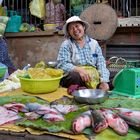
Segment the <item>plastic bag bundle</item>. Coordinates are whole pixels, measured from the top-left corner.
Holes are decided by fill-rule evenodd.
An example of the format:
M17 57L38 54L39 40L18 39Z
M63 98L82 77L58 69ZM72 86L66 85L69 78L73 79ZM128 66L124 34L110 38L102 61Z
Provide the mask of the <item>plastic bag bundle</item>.
M8 11L7 12L9 16L9 22L8 20L7 26L5 32L19 32L19 29L22 23L22 16L18 15L17 12L17 11L10 10Z
M82 68L84 68L90 75L92 79L91 82L86 82L86 86L89 88L96 89L96 88L100 81L100 78L99 73L95 67L91 66L82 66Z
M44 18L45 16L45 0L32 0L29 5L29 7L31 14L39 18Z
M3 8L1 4L0 7L0 16L6 16L6 8L4 6Z

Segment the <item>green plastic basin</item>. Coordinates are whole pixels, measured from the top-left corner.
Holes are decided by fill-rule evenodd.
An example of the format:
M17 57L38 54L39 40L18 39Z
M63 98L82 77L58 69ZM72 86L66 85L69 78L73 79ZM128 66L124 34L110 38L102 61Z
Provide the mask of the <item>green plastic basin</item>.
M32 93L33 94L48 93L52 92L58 89L59 88L59 84L62 77L63 76L55 78L47 79L31 79L19 77L21 85L21 89L26 92Z
M4 76L7 69L6 67L0 67L0 78L2 78Z

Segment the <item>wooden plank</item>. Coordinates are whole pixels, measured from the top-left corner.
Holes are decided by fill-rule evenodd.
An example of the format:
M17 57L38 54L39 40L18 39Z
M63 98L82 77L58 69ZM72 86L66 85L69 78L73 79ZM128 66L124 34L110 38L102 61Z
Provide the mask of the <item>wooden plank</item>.
M134 16L127 18L118 18L118 27L133 27L131 26L138 27L136 26L140 27L140 16L135 16L133 17Z
M140 45L140 34L137 35L133 34L116 34L116 35L111 38L111 39L107 41L107 44L112 45Z
M54 30L49 30L47 31L42 31L36 32L38 31L34 32L24 32L10 33L5 33L5 36L8 37L24 37L35 36L33 37L37 36L35 37L40 36L53 35L55 34Z

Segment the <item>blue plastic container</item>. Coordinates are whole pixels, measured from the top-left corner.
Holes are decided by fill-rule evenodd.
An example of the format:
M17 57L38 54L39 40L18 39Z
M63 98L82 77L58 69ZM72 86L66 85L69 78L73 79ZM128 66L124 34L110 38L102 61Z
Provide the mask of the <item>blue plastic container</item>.
M5 32L19 32L19 29L22 23L22 17L16 14L18 13L15 11L11 11L13 10L9 11L9 13L10 17L8 22L6 28Z

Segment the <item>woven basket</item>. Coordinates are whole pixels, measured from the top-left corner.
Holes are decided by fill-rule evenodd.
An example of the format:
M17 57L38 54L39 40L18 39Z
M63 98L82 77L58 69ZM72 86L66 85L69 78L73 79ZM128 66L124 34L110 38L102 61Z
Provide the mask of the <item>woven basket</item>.
M120 57L119 58L115 56L112 57L108 60L107 67L110 72L111 76L111 77L116 75L121 69L125 68L127 63L125 59Z

